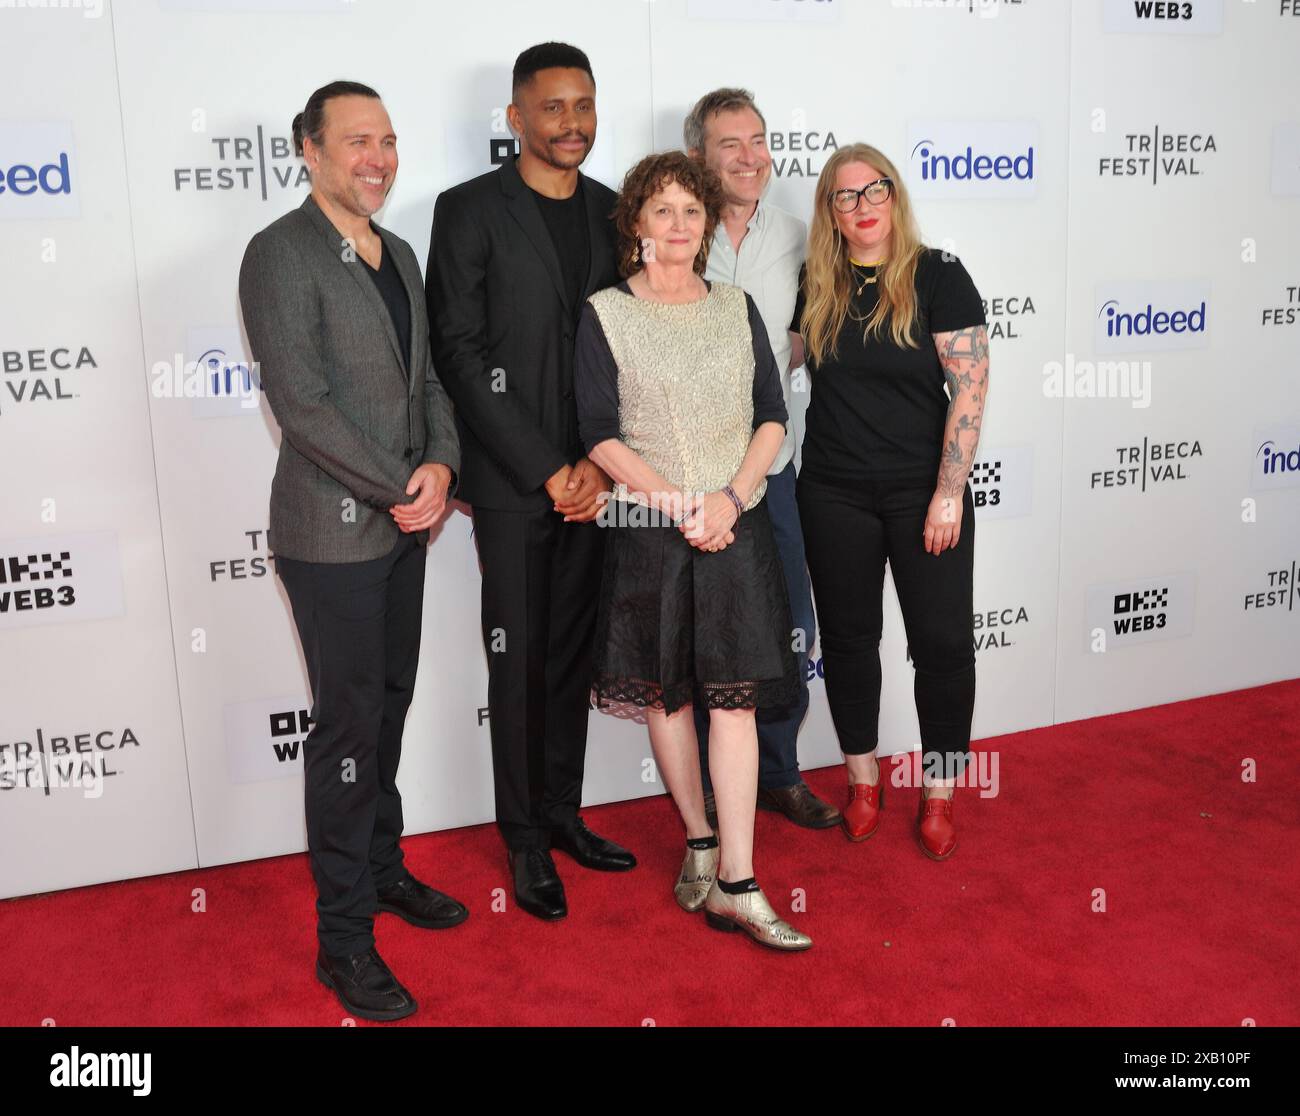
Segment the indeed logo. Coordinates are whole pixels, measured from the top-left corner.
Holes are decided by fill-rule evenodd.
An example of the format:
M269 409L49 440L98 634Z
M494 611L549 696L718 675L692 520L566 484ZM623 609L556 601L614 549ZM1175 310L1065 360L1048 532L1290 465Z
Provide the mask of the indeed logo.
M1256 452L1256 459L1261 462L1264 476L1273 476L1290 473L1300 474L1300 444L1294 449L1288 450L1277 447L1276 443L1270 440L1263 443Z
M949 121L931 120L910 122L907 134L910 170L909 189L919 196L954 198L1029 197L1036 193L1038 181L1042 174L1040 132L1038 125L1031 122L1003 121Z
M1015 180L1028 181L1034 178L1034 148L1031 144L1021 153L976 154L975 148L969 144L963 149L940 153L938 144L931 139L923 139L912 148L911 159L920 167L921 181L962 181Z
M1095 347L1098 352L1121 352L1192 349L1208 347L1209 342L1211 289L1208 283L1201 281L1125 281L1099 283L1095 290Z
M260 389L260 377L257 367L241 361L230 361L222 348L215 348L207 351L198 358L196 365L207 373L209 380L207 394L214 398L237 396L244 399L254 399L252 406L256 406L255 389Z
M1101 308L1098 318L1103 319L1106 336L1111 338L1126 337L1140 337L1170 333L1204 333L1206 320L1206 303L1203 299L1196 307L1186 310L1157 310L1149 301L1144 308L1136 310L1124 310L1118 299L1109 299Z
M0 125L0 219L30 220L51 217L79 217L80 182L71 123L66 121L41 122L3 121Z
M57 156L56 160L39 167L23 163L14 163L6 169L0 166L0 194L8 192L22 196L31 195L39 191L46 194L71 194L71 178L68 153L64 151Z

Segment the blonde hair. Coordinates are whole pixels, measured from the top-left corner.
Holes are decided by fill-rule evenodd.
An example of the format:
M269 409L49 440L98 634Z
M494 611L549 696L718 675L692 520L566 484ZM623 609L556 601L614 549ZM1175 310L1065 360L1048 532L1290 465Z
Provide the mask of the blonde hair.
M918 348L915 276L919 256L924 249L906 188L895 166L881 151L867 144L857 143L839 149L826 161L816 187L807 258L801 331L807 351L818 364L835 355L838 337L850 312L852 272L848 245L839 229L832 203L838 171L849 162L872 165L893 181L893 192L888 257L878 273L878 303L865 321L864 340L888 330L889 339L901 347Z

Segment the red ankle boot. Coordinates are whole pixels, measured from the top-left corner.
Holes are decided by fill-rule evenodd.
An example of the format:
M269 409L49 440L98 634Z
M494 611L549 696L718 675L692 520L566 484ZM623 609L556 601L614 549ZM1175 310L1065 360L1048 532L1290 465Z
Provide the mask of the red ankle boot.
M881 772L876 785L864 784L849 784L847 805L842 812L843 819L842 826L849 839L853 841L861 841L870 837L877 829L883 801L883 772Z
M917 835L922 851L932 859L940 861L948 858L955 849L956 836L952 818L952 799L938 796L926 797L923 791L919 806Z

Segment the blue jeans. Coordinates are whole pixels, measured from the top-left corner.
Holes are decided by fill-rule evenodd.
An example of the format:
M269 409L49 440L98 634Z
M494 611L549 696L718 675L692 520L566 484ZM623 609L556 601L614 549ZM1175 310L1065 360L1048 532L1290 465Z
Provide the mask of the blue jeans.
M767 478L766 500L777 547L783 567L793 623L805 633L801 655L801 666L805 663L815 640L815 620L801 526L795 495L796 472L792 461L782 471ZM806 670L800 669L799 697L792 706L781 708L760 708L756 715L759 744L759 787L767 789L781 789L801 782L797 754L797 735L809 703ZM711 790L707 756L709 730L708 711L697 706L694 711L703 784L706 792Z

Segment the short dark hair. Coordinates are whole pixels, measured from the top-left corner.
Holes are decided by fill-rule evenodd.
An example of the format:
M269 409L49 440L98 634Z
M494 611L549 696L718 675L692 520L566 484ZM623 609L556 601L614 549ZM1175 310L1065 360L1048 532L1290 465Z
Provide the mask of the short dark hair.
M379 99L380 95L373 88L357 82L342 80L337 80L315 90L308 99L305 109L294 117L292 128L295 151L299 155L303 155L303 140L309 137L316 146L322 142L326 103L334 97L356 95Z
M514 64L512 75L512 99L516 100L521 87L531 81L538 71L550 68L573 68L585 71L595 85L595 80L588 57L582 50L569 44L557 42L547 42L532 46L520 53Z
M701 249L694 262L694 271L702 275L725 198L718 175L680 150L648 155L629 170L623 182L612 217L618 236L618 263L621 274L627 277L642 269L634 225L642 207L656 193L674 182L704 205L706 221Z

